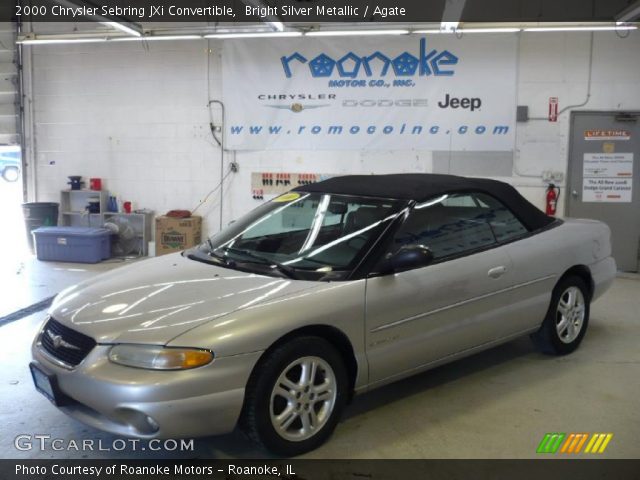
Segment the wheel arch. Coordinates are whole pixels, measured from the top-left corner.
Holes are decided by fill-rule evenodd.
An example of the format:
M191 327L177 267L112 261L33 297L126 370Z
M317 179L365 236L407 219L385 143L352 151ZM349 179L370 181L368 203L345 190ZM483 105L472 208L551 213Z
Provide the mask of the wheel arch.
M250 375L250 381L258 367L269 354L278 347L294 338L306 336L316 336L324 339L333 345L338 351L343 359L346 368L349 384L349 399L353 396L358 370L358 364L353 346L345 333L339 329L330 325L318 324L301 327L291 331L274 341L262 354L254 366Z
M556 284L556 286L562 281L568 277L572 276L576 276L584 280L589 290L588 289L589 300L593 297L595 286L591 272L588 266L580 264L582 265L575 265L568 269L561 275Z

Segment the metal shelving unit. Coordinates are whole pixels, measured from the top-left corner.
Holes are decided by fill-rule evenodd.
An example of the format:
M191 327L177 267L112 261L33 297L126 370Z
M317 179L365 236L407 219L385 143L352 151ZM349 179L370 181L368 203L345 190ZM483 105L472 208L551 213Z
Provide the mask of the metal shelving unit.
M136 252L138 256L148 256L148 242L150 241L154 215L151 211L140 213L108 212L107 208L109 192L105 190L98 191L82 189L84 190L61 190L60 213L62 226L103 227L108 222L117 218L126 219L135 232L137 240ZM100 213L88 213L87 208L90 199L99 199Z
M109 195L108 191L82 190L63 190L61 193L60 207L61 225L66 226L101 226L102 219L101 214L107 210L107 204ZM88 213L87 208L90 200L99 199L100 213Z

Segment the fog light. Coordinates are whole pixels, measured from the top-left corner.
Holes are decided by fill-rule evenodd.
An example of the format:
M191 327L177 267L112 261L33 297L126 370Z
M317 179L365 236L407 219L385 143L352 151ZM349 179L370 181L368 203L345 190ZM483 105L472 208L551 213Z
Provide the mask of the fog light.
M121 407L116 409L116 414L118 422L134 429L137 433L148 435L155 433L159 430L159 425L154 419L143 412L127 407Z

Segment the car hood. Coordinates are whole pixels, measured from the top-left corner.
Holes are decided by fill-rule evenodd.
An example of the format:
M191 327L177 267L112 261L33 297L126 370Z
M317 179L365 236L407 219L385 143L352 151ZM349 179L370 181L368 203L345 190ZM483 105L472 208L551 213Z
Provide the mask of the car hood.
M52 317L64 324L95 339L99 343L132 343L163 344L193 328L208 322L223 322L226 315L262 302L319 286L317 282L300 281L248 273L216 266L188 259L177 253L135 263L116 269L63 291L56 298L49 311Z

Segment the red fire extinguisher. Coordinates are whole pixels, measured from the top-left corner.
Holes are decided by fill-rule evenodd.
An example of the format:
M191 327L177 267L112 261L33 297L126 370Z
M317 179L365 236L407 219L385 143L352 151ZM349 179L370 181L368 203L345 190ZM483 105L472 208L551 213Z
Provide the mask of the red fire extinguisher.
M557 203L559 199L560 195L560 188L555 186L553 183L550 183L547 188L546 193L546 214L551 216L555 216L557 208Z

